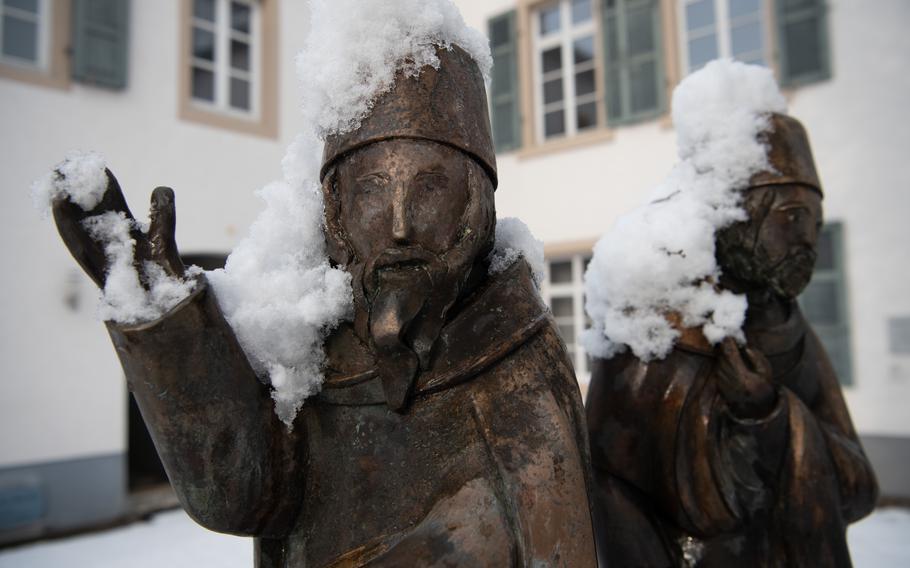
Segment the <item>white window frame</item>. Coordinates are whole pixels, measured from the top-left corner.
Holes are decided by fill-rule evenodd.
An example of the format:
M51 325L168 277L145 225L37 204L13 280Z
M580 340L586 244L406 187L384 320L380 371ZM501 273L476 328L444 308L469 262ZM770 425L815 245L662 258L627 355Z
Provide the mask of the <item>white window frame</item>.
M47 71L49 66L49 57L50 49L49 42L50 36L49 31L50 27L52 2L48 0L37 0L37 15L14 8L6 6L0 0L0 61L1 63L34 70ZM37 62L8 55L2 52L2 19L7 13L36 23Z
M567 348L574 351L573 362L577 379L582 385L587 385L590 380L590 369L587 361L588 357L580 342L581 333L589 327L584 305L585 298L584 287L584 280L585 262L590 261L592 254L590 250L586 252L569 255L562 255L546 258L544 279L541 289L541 295L548 306L552 307L552 299L557 298L573 298L573 314L570 322L568 317L554 317L558 326L571 323L574 328L575 343L567 344ZM552 284L551 275L551 263L571 262L572 270L572 282Z
M262 39L261 6L259 0L215 0L215 23L196 18L191 8L189 24L190 28L189 62L190 68L190 87L189 98L192 105L199 108L253 121L259 120L261 113L261 104L260 100L262 73L260 56ZM192 70L193 66L214 72L214 102L194 98L192 91ZM196 58L193 52L192 35L193 29L197 27L212 32L215 36L214 62ZM233 38L245 40L250 46L250 72L230 68L230 43ZM230 106L230 78L236 78L248 81L250 85L250 110L245 110ZM232 1L248 6L251 10L249 35L231 29L230 11Z
M732 30L734 22L731 21L729 13L729 0L712 0L714 4L715 16L714 29L717 41L717 58L732 58ZM677 0L680 64L684 77L694 71L689 64L689 42L690 38L686 18L686 7L700 0ZM763 65L770 67L772 59L771 36L770 28L772 24L770 17L771 0L759 0L758 19L761 29ZM735 23L740 24L753 20L754 16L740 16Z
M571 137L579 133L577 125L577 106L588 103L596 103L596 124L583 130L584 133L603 127L603 118L601 110L602 88L602 67L599 60L602 56L602 46L600 42L599 17L599 1L591 0L592 17L589 21L578 24L572 23L572 0L558 0L537 6L531 11L532 31L533 75L536 136L538 144ZM561 103L544 104L544 89L545 79L542 69L542 52L557 46L561 47L562 66L560 71L563 82L563 98ZM557 4L560 8L560 30L545 37L541 37L540 20L540 13L544 10L551 8ZM561 104L564 111L565 128L563 133L547 138L545 130L545 116L548 111L558 110ZM593 59L577 66L574 61L574 41L587 36L593 37L594 47ZM575 74L590 69L594 71L595 91L578 99L575 93ZM551 71L546 78L553 79L559 75Z

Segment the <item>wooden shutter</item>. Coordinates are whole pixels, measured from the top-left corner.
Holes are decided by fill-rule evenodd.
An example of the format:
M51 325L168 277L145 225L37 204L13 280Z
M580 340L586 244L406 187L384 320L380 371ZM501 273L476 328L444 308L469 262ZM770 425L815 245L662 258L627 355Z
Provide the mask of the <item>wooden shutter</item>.
M603 6L606 100L608 123L612 125L630 123L652 118L664 110L665 87L662 51L660 0L603 0Z
M823 80L830 77L830 57L828 47L826 5L825 0L777 0L778 41L781 84L785 86L793 86Z
M844 254L843 227L841 223L832 223L825 226L820 236L818 248L819 256L811 283L799 299L806 317L824 345L842 384L849 385L853 383L849 317Z
M516 12L514 10L488 20L488 29L493 60L492 77L490 96L491 116L494 144L497 151L502 152L516 149L521 146L521 123L518 69L517 32L516 23Z
M73 78L80 82L116 89L126 88L128 73L129 13L129 0L73 0Z

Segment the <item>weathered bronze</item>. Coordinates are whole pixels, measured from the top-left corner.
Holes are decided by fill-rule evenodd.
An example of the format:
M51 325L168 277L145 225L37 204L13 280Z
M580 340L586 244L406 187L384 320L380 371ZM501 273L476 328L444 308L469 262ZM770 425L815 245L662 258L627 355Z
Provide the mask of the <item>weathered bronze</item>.
M587 404L587 416L597 488L597 539L602 560L611 566L798 567L846 567L851 565L845 534L847 525L871 512L878 492L874 475L855 432L837 378L821 343L802 315L795 299L811 279L822 215L820 186L804 128L793 118L775 115L768 141L772 170L755 176L743 202L749 218L722 231L717 238L717 257L723 271L722 287L748 295L749 305L745 324L746 348L729 339L713 349L698 329L684 329L674 350L662 361L642 362L629 353L595 363Z
M483 82L475 63L458 47L440 51L440 70L427 68L416 78L399 75L393 90L380 98L358 131L328 140L323 172L329 257L353 273L355 320L334 331L327 343L326 379L322 393L306 401L292 433L275 416L268 388L257 378L203 278L194 294L160 320L137 326L107 325L132 389L181 504L200 524L217 531L256 537L257 567L592 566L596 563L588 490L588 445L580 394L570 362L523 260L499 275L489 276L487 261L495 226L494 190L496 175ZM173 273L182 272L173 238L173 195L159 189L153 198L150 236L137 234L137 260L156 260ZM96 282L105 282L104 257L81 227L79 209L62 200L54 205L62 239ZM127 207L112 176L108 201L91 214Z

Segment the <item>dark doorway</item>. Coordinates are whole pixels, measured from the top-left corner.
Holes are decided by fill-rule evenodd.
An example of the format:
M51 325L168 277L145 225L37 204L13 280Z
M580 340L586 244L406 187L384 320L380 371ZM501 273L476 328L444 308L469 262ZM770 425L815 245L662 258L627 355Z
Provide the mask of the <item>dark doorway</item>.
M167 477L149 433L143 421L137 404L131 393L129 397L128 426L128 483L129 491L133 493L161 486L168 483ZM226 260L226 254L212 253L210 254L191 254L182 256L184 263L188 266L195 265L207 270L212 270L223 267Z

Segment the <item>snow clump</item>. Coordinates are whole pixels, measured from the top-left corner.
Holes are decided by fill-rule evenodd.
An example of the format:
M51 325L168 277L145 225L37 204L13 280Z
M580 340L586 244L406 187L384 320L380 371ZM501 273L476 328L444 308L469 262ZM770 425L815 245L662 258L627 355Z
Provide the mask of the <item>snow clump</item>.
M36 207L45 215L49 214L53 200L59 197L66 197L85 211L91 211L101 202L107 187L106 163L103 157L96 153L91 152L73 151L48 174L32 185L32 196Z
M535 238L525 223L517 218L502 218L497 221L495 232L495 244L490 256L489 274L501 274L520 258L525 258L531 268L533 277L538 288L543 280L544 274L544 247L543 242Z
M109 211L103 214L84 219L83 224L91 237L103 245L108 266L98 314L101 319L122 324L134 324L151 321L161 317L189 296L195 287L195 277L202 271L197 268L190 269L186 279L170 276L156 263L146 261L143 267L147 280L147 288L142 285L134 263L136 242L131 235L131 231L140 229L134 219L128 218L124 212Z
M653 194L650 202L621 218L597 243L585 279L586 309L594 324L581 338L585 349L594 356L608 358L629 348L642 360L666 357L681 334L668 319L677 318L683 327L701 327L706 338L714 344L730 336L743 341L742 327L747 306L746 298L717 288L720 271L715 259L715 235L718 230L747 217L741 206L742 193L753 174L768 169L767 148L758 136L770 127L769 114L786 112L786 103L769 69L727 60L716 60L683 80L673 95L673 118L677 133L680 161Z

